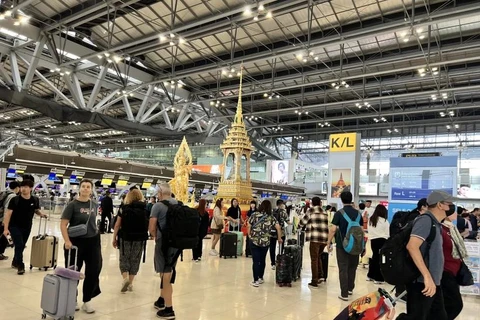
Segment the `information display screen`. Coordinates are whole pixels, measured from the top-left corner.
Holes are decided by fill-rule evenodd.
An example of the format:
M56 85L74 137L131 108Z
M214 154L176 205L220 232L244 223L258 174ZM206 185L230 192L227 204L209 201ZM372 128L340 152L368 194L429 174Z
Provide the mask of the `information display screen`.
M19 177L19 175L17 173L16 169L10 168L9 168L7 172L6 178L9 179L15 179Z
M450 194L453 194L454 186L455 182L456 168L437 168L433 167L427 168L415 167L407 168L390 168L391 182L391 200L413 200L427 197L433 190L442 190Z
M54 172L50 172L48 178L49 181L55 181L56 179L56 173Z
M143 182L141 188L142 189L147 189L151 187L152 183L150 182Z
M128 185L128 181L126 180L118 180L117 185L117 187L124 187Z
M366 196L377 196L378 190L378 184L376 183L360 183L359 186L359 195Z
M113 180L114 179L108 178L102 178L101 183L101 185L106 186L110 186L112 184Z

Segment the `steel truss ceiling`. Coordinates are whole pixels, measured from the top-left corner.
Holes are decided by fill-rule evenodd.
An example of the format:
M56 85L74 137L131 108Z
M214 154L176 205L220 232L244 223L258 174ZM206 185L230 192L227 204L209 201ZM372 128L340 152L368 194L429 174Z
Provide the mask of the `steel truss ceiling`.
M22 140L34 144L72 149L117 149L176 143L184 134L208 143L219 143L227 130L238 99L238 72L243 67L244 79L243 99L246 121L256 147L269 156L278 158L278 147L285 144L295 150L300 142L322 139L332 132L359 131L365 137L404 136L421 132L425 135L448 133L461 137L475 128L469 124L479 117L480 85L477 74L480 68L480 21L478 1L437 1L405 3L400 0L308 0L267 0L260 2L266 10L261 10L256 1L216 0L205 1L103 0L22 0L2 1L0 11L7 15L0 23L0 85L14 91L56 103L58 107L99 114L112 120L110 125L100 125L94 121L73 121L60 118L52 119L41 106L30 107L11 103L4 94L0 124L3 141ZM137 131L116 130L115 119L128 121ZM31 17L26 24L20 16ZM245 14L247 4L252 14Z

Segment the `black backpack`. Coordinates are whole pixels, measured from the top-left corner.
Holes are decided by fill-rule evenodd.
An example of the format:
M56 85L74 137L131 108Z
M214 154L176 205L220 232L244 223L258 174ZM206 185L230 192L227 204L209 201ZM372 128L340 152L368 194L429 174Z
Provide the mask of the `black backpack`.
M149 219L148 213L144 204L134 203L133 204L124 206L122 211L121 230L120 235L123 240L128 241L144 241L148 240L148 231Z
M11 194L11 192L5 191L0 193L0 216L1 218L4 214L6 208L5 207L5 201L6 201L9 194Z
M392 219L392 221L390 225L390 237L391 237L397 234L411 222L415 220L415 218L419 216L419 213L415 210L413 211L402 211L396 212Z
M418 269L410 256L406 247L410 239L410 236L414 225L417 220L416 218L414 222L409 224L397 234L388 239L380 251L380 270L386 282L392 285L405 285L411 283L421 275ZM427 244L426 253L423 257L426 264L428 265L430 247L436 236L436 226L431 216L427 215L431 220L432 226L429 235L426 240Z
M165 200L162 203L168 207L166 223L166 228L164 229L159 228L162 233L162 246L165 248L174 248L182 250L196 248L198 242L199 228L200 221L198 212L197 210L184 205L181 201L176 204L171 204Z

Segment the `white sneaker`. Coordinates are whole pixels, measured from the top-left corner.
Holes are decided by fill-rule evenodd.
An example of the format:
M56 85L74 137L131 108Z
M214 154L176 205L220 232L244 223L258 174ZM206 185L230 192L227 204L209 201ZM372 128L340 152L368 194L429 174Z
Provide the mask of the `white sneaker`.
M128 290L129 292L133 292L133 285L131 284L128 286Z
M371 282L374 280L372 279L367 277L366 280L366 281Z
M349 301L349 298L348 297L344 297L340 295L339 294L338 298L344 301Z
M257 281L253 281L249 284L254 287L259 287L259 283Z
M264 279L263 278L259 278L257 282L259 284L263 284L264 283Z
M276 268L275 264L274 266L273 264L271 267L272 270L275 270Z
M92 305L91 302L85 302L82 306L81 310L82 309L85 312L89 314L95 313L95 310Z
M75 311L79 311L80 309L80 305L79 307L78 301L76 304Z
M376 285L381 285L385 283L382 281L374 281L375 286Z
M218 256L218 254L215 249L212 249L209 254L212 256Z
M127 292L128 288L128 287L130 284L129 280L130 279L126 278L124 279L123 279L122 283L121 292L123 293Z

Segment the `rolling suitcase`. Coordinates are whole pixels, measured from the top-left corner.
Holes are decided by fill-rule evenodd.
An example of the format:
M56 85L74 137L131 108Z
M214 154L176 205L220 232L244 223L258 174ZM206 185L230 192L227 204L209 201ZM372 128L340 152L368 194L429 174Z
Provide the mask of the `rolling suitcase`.
M50 274L45 276L43 283L41 302L41 307L43 311L42 319L46 319L47 316L57 319L74 319L77 295L77 288L78 280L71 279L55 275ZM77 260L78 248L73 247L69 251L68 261L70 261L70 256L73 248L75 251L75 267L77 264Z
M58 252L58 238L54 236L50 236L46 234L47 223L47 219L45 218L44 232L45 233L41 234L41 227L43 218L41 218L39 224L39 228L38 235L32 238L32 244L30 260L30 269L35 268L43 269L46 271L50 268L55 268L57 264Z
M222 257L222 255L225 259L228 257L233 257L237 258L237 244L238 240L237 238L237 234L233 232L227 232L222 234L220 238L220 251L219 256Z
M292 280L295 281L299 279L300 277L302 265L302 248L298 245L288 245L284 247L285 254L291 255L292 259Z
M251 252L251 246L250 239L247 234L245 245L246 249L245 250L245 256L248 257L252 255Z
M321 278L325 281L327 280L328 276L328 271L329 257L329 253L327 252L322 252L320 255L320 259L322 263L323 278Z
M276 283L281 287L287 286L291 287L293 271L293 257L286 249L283 254L278 254L276 258L276 267L275 271L276 277Z
M237 235L237 256L242 256L243 254L243 236L244 236L242 231L241 230L240 224L238 224L238 231L231 231L231 233L233 233Z

